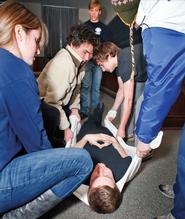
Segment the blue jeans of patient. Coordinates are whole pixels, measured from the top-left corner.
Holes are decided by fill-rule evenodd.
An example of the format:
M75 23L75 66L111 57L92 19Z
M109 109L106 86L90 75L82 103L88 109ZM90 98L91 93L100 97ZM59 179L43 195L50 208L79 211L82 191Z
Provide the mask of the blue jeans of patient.
M92 162L89 154L83 149L71 148L67 149L63 148L56 149L51 149L34 152L18 157L12 160L0 173L0 212L5 212L23 205L31 201L36 198L50 188L54 194L62 200L71 194L74 190L78 188L81 183L87 178L92 169Z
M91 61L89 61L85 66L85 75L82 81L82 84L80 98L80 105L81 109L80 111L88 115L91 107L93 109L96 108L99 102L100 94L100 88L102 76L102 72L101 68L97 65L96 65Z

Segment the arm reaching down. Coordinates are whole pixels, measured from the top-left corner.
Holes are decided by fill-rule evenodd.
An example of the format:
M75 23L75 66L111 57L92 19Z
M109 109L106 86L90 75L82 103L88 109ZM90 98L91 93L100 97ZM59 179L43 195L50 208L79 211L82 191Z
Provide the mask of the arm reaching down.
M124 82L123 86L124 90L123 88L124 96L124 103L123 101L124 107L122 108L124 108L121 116L121 120L120 124L118 128L118 131L117 136L119 136L123 138L125 137L125 128L126 126L131 113L133 97L134 89L134 80L130 80L132 79L129 80L125 82Z
M124 97L124 89L122 79L119 77L117 78L119 87L117 93L116 92L116 97L113 105L112 108L106 116L107 119L112 122L115 118L117 113L117 111L123 101ZM110 113L111 112L113 113Z

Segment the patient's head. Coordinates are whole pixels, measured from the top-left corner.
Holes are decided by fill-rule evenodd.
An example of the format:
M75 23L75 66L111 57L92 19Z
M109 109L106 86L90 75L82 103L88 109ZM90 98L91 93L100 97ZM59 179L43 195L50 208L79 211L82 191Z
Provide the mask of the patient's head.
M99 163L100 164L97 164L91 176L88 194L88 199L90 207L95 211L99 213L111 213L116 210L119 206L121 202L121 194L117 186L113 176L112 171L103 164Z

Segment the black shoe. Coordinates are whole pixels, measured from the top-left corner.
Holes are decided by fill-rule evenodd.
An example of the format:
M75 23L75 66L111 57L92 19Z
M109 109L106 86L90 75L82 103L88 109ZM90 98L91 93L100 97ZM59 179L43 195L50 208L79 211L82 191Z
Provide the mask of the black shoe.
M88 116L88 115L83 112L80 112L81 121L82 120L83 120L89 117Z
M175 195L173 189L173 185L168 185L160 184L159 187L159 191L165 196L171 199L174 199Z

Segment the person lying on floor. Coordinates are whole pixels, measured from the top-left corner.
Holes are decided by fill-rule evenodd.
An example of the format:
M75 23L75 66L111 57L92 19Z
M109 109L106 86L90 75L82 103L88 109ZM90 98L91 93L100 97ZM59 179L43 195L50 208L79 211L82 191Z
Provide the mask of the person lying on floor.
M89 184L88 197L90 208L99 213L111 213L116 210L119 206L121 202L121 193L117 187L116 182L120 180L124 175L128 168L133 158L129 157L126 152L113 136L111 132L101 124L103 111L103 104L99 104L97 108L94 110L93 114L89 116L88 120L84 123L77 137L78 143L73 147L78 147L86 149L89 153L93 161L94 166L94 170L89 178L84 184Z

